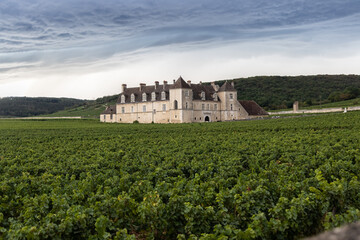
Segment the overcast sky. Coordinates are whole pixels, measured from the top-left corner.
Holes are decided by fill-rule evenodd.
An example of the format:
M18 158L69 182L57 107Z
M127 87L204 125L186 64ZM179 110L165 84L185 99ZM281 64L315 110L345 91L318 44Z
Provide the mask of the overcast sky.
M360 0L352 0L191 0L174 1L170 0L64 0L59 1L43 0L0 0L0 97L11 96L40 96L71 97L92 99L106 95L116 94L120 92L121 84L126 83L130 86L137 86L140 82L151 84L155 81L171 80L180 76L194 82L263 75L355 74L360 74Z

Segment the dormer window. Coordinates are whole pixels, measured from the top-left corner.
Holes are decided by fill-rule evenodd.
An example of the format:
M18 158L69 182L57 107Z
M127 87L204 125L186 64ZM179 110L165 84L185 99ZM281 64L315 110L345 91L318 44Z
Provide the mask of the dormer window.
M131 94L131 102L135 102L135 95L133 94Z
M205 100L205 92L203 90L201 93L201 100Z
M142 95L142 101L145 101L143 102L147 101L147 95L148 94L144 93Z
M231 92L229 95L230 100L231 99L233 99L233 94Z
M152 92L151 99L152 101L156 101L156 93L154 92Z
M121 103L125 103L125 95L121 95Z
M218 99L217 93L214 93L213 95L214 101L217 101Z
M164 90L162 93L161 91L161 100L166 100L166 94Z

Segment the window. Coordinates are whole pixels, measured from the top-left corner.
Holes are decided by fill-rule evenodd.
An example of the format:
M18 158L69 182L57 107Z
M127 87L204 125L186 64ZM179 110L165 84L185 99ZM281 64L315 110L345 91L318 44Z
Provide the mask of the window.
M186 102L185 107L187 110L188 108L188 102Z
M176 99L174 102L174 109L178 109L178 101Z
M133 94L131 94L131 102L135 102L135 95Z
M142 95L142 101L147 101L147 95L148 94L144 93Z
M103 118L105 121L106 119L106 115L104 113Z
M184 92L185 97L189 97L189 90L185 90L185 94Z
M125 95L121 95L121 103L125 103Z
M161 94L161 100L166 100L166 93L163 91Z
M156 101L156 93L154 92L153 91L151 97L152 95L151 100L152 101Z
M232 112L233 108L233 104L230 104L230 109Z
M153 113L156 114L156 109L153 109Z
M205 104L202 104L202 110L205 110Z
M217 110L217 104L214 104L214 110Z
M213 95L214 101L217 101L218 100L217 93L214 93Z
M210 110L210 104L207 104L207 110Z
M193 119L196 120L196 117Z
M146 112L146 105L143 105L143 112Z
M110 114L110 118L112 121L113 118L113 114Z
M125 107L122 107L121 109L122 113L125 113Z
M203 90L201 93L201 100L205 100L205 92Z
M134 107L132 105L131 107L131 111L133 114L134 110Z
M231 92L229 95L230 100L231 99L233 99L233 94Z
M163 104L162 106L162 110L165 111L166 111L166 104Z

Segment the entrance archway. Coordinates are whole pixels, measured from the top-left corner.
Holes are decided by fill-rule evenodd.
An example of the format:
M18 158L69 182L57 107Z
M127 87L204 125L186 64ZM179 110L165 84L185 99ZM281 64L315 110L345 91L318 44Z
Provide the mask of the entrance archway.
M204 122L210 122L210 117L209 116L205 116L204 120L206 121Z

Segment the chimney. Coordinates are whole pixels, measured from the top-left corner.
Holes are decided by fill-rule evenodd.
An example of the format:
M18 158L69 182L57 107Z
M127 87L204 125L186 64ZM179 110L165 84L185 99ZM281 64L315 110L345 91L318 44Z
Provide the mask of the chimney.
M126 84L122 84L122 92L125 92L127 85Z
M191 80L188 80L187 82L190 87L191 85Z
M164 80L163 83L163 89L165 90L167 83L168 82Z
M234 88L234 82L232 80L231 84Z
M155 81L155 89L158 89L159 85L159 82L157 81Z
M211 82L211 85L216 92L219 90L219 86L214 83L216 82Z
M174 78L173 80L173 84L175 84L176 80Z
M140 83L140 91L143 91L146 85L145 83Z

